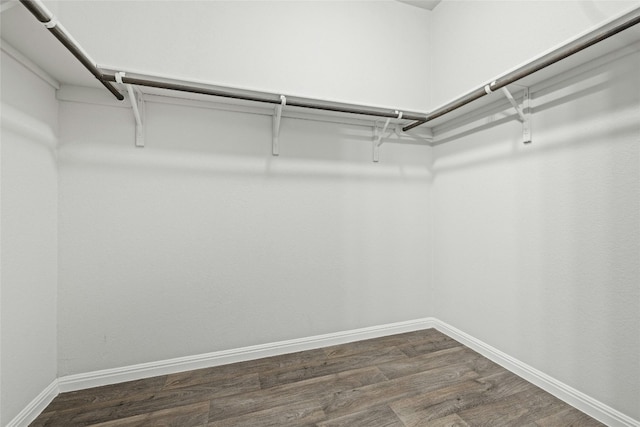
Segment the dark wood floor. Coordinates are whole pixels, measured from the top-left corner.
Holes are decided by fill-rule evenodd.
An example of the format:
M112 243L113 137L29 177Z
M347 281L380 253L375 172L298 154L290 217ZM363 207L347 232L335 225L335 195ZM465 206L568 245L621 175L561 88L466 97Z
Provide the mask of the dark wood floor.
M210 427L243 426L319 426L379 427L456 426L602 426L598 422L437 331L431 329L264 359L60 394L31 426L206 426Z

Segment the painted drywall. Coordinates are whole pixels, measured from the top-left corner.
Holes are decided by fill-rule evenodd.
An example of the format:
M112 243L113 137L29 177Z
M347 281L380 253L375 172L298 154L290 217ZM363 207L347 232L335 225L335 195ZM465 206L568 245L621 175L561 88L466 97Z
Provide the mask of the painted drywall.
M421 111L427 108L428 87L429 11L391 0L359 1L233 1L127 2L120 7L108 2L60 2L59 15L65 26L100 65L122 67L131 70L223 85L335 101Z
M429 28L431 43L428 50L432 63L430 93L431 110L467 92L476 89L509 70L527 62L531 59L620 13L639 5L639 1L474 1L444 0L433 10Z
M500 113L478 123L481 128L434 150L433 223L434 246L434 316L636 419L640 419L640 335L640 266L640 211L639 118L640 112L639 61L637 52L600 67L562 82L562 76L551 86L534 94L533 145L522 148L519 122L503 123ZM444 0L434 12L432 22L434 78L433 99L436 105L480 84L536 54L617 13L627 10L638 2L457 2ZM450 31L463 26L465 32ZM446 46L436 40L448 40Z
M62 102L60 108L61 138L59 155L60 223L59 346L60 376L340 331L424 317L430 312L429 265L430 238L428 233L429 147L422 145L383 145L381 164L371 163L372 128L283 118L281 129L279 157L271 157L271 117L149 102L147 108L146 148L135 148L133 118L130 109Z
M639 421L640 417L640 201L640 58L637 46L622 57L612 56L598 66L533 92L533 144L522 146L522 126L516 121L504 122L501 112L477 123L482 128L434 150L433 212L434 256L434 316Z
M3 350L0 365L1 425L5 425L55 380L57 373L57 310L56 306L57 262L57 176L55 151L58 106L53 88L2 52L1 62L2 126L1 133L1 253L1 321L0 344Z
M534 146L520 148L518 124L494 126L437 149L435 192L430 191L429 148L410 146L383 146L383 164L370 164L370 129L290 120L283 121L282 157L270 157L270 117L155 104L149 104L148 147L134 150L132 116L127 109L63 102L61 112L63 143L60 164L60 341L60 375L64 375L434 315L637 419L638 373L638 299L637 110L637 54L535 96ZM433 56L431 65L450 77L435 79L434 90L451 87L454 94L466 89L465 77L449 70L494 68L482 81L523 59L507 53L520 50L506 47L492 59L488 55L470 67L463 47L454 56L442 51ZM565 26L573 6L563 3L566 10L557 16ZM467 26L468 34L483 34L484 29ZM612 2L611 11L625 7ZM187 67L180 61L167 67Z

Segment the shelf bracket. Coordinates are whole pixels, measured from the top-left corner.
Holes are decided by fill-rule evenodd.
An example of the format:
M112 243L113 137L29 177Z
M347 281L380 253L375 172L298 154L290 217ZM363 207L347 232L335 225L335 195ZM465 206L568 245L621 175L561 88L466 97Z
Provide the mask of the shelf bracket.
M391 118L387 118L383 127L381 131L378 129L377 122L374 126L373 156L373 162L379 162L380 146L384 143L383 139L388 137L392 134L384 135L389 125ZM395 113L398 114L398 121L402 118L403 113L396 110Z
M286 105L286 98L284 95L280 95L281 102L275 109L273 117L273 123L272 146L272 156L279 156L279 137L281 121L283 107Z
M134 90L132 85L123 83L122 78L125 74L124 72L119 72L115 74L116 82L125 85L133 111L136 126L135 133L135 147L145 147L145 128L143 118L145 118L145 103L142 92L139 90Z
M532 142L531 133L531 118L530 97L529 88L524 86L523 93L523 98L522 107L520 107L510 92L506 87L502 87L502 92L516 111L523 126L523 143L528 144Z

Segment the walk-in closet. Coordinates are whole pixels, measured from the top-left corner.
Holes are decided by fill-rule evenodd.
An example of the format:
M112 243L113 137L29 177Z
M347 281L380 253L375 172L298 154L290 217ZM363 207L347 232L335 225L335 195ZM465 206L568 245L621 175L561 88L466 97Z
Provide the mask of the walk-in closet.
M640 1L351 0L143 1L0 0L1 35L0 244L0 426L184 426L328 426L407 427L430 426L640 426Z

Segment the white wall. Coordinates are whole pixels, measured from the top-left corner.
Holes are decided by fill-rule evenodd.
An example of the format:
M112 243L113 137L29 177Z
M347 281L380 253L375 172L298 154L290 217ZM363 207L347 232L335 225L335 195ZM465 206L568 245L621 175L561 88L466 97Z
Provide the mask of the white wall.
M521 146L522 128L517 121L499 125L499 114L494 115L495 124L434 150L433 208L434 252L434 316L636 419L640 417L640 201L640 53L628 55L534 93L533 144Z
M390 0L360 1L192 1L121 2L118 7L110 2L59 2L59 16L69 30L102 66L116 66L191 80L201 80L215 84L307 97L408 110L426 110L428 106L429 17L431 12Z
M575 1L536 1L444 0L433 11L430 23L430 36L432 43L428 46L433 66L430 75L431 109L450 101L471 90L476 89L504 72L522 64L550 49L618 14L638 5L639 1L607 1L597 0Z
M524 148L520 142L522 126L516 122L490 126L434 150L433 212L435 316L634 418L640 420L640 264L640 148L640 77L640 59L637 52L557 84L534 94L533 144ZM604 20L633 6L638 2L460 2L446 0L437 7L432 18L434 75L433 103L441 104ZM499 113L489 120L501 122Z
M638 420L640 276L638 110L638 53L534 94L534 144L522 148L518 123L496 125L436 149L432 172L428 147L384 145L382 164L371 164L370 128L284 119L279 158L270 157L270 117L148 103L147 148L134 149L131 111L121 108L65 102L60 105L59 217L58 374L65 375L392 322L433 315ZM630 5L615 2L443 2L436 10L430 31L430 13L390 2L276 2L268 7L259 2L202 2L185 9L183 2L159 2L157 15L141 17L148 7L129 2L123 10L98 1L60 3L61 20L98 61L218 83L320 98L417 109L444 102ZM7 295L26 288L9 288L7 277L52 276L50 247L41 270L20 259L19 267L33 267L11 276L5 242L27 246L37 223L50 230L56 202L44 197L55 193L55 166L40 146L23 157L7 156L32 145L6 144L3 109L2 174L2 409L19 410L30 398L4 394L15 388L8 366L36 366L32 359L8 362L4 352L25 328L6 326L5 316L21 317ZM54 280L30 302L50 329L25 345L55 346ZM214 29L185 51L172 51L167 20L185 22L198 34L204 27ZM29 84L37 100L20 109L51 125L51 90ZM55 375L55 353L32 378L35 392L41 391ZM33 193L5 191L5 175L16 181L38 176ZM25 82L30 78L7 74L3 57L3 108L5 101L5 81ZM95 26L111 17L120 27L116 32ZM287 16L286 25L274 28L266 16ZM213 19L195 19L206 7L219 12ZM15 168L45 162L32 175ZM423 39L432 56L415 54ZM37 206L24 214L6 206ZM12 217L19 226L7 234L5 225ZM138 22L152 22L150 31L141 31ZM496 34L521 34L526 40L501 36ZM21 139L13 130L9 142ZM371 18L356 22L363 12Z
M2 51L1 64L2 120L1 151L1 256L1 320L0 345L2 349L0 376L1 411L0 424L5 425L12 419L56 378L57 370L56 325L57 241L57 179L55 149L57 129L57 103L53 88L28 71Z
M271 117L153 103L147 103L147 147L133 148L133 117L129 109L64 102L60 106L61 140L59 157L60 191L60 280L59 339L60 375L65 375L420 318L430 314L429 264L430 238L428 233L429 147L412 145L384 145L381 164L371 163L372 128L289 119L282 120L280 157L271 157Z

